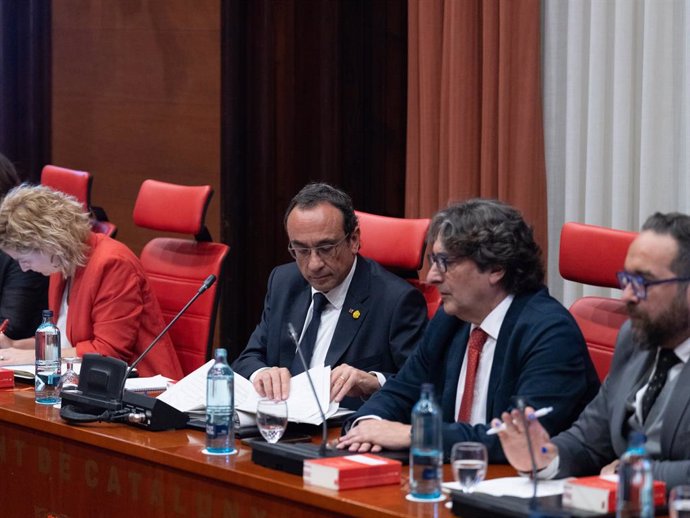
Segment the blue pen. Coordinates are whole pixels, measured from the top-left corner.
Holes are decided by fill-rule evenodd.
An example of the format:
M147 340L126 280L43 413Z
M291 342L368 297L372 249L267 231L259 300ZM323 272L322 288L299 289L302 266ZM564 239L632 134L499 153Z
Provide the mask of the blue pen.
M543 417L547 415L553 411L553 407L545 407L535 411L526 418L531 421ZM505 422L500 425L489 429L486 433L488 435L494 435L506 430Z

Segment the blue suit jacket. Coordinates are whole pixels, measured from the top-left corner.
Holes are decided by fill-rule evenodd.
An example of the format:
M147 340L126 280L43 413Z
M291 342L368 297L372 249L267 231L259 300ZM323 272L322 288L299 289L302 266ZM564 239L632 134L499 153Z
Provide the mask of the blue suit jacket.
M357 265L326 358L326 365L334 366L344 363L365 371L377 371L388 377L397 372L422 337L427 322L425 301L421 293L404 280L387 271L375 262L358 256ZM287 324L292 321L299 335L311 300L311 289L294 262L275 268L270 276L261 321L251 336L247 347L233 364L233 369L246 378L261 367L274 366L290 368L295 354L295 346L288 335ZM341 404L349 409L361 406L360 399L347 398ZM353 310L359 310L359 318L353 318Z
M536 292L515 297L507 313L500 329L490 374L486 413L488 422L512 406L511 397L517 395L525 397L527 403L536 408L553 406L555 411L540 420L551 434L567 428L597 392L599 382L580 330L568 311L543 288ZM487 425L473 425L455 422L455 406L460 372L469 336L470 324L448 315L441 308L429 324L422 343L395 377L387 381L383 388L366 403L345 424L345 431L358 416L376 415L388 420L410 423L412 408L420 396L420 384L432 383L443 413L443 442L446 456L456 441L482 441L488 448L490 462L507 462L497 437L486 435Z

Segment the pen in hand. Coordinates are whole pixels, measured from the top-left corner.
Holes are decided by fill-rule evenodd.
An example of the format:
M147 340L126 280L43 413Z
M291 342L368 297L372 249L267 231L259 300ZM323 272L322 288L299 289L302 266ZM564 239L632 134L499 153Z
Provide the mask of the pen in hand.
M0 333L4 333L7 329L9 325L10 321L6 318L0 325Z
M535 411L528 416L527 415L528 420L532 421L539 418L543 417L547 415L553 411L553 407L545 407ZM486 433L488 435L495 435L507 429L505 423L501 423L500 425L489 429Z

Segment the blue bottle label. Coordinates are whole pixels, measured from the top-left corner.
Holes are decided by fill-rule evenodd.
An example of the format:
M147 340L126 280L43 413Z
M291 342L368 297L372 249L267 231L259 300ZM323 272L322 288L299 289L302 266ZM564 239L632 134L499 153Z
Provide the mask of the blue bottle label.
M206 423L206 433L209 438L214 438L226 436L229 434L229 426L226 424L216 424Z

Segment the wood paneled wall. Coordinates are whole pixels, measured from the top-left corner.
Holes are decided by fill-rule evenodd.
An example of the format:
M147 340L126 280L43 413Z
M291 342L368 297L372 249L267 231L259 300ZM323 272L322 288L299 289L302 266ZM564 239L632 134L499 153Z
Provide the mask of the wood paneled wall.
M135 227L130 219L140 183L147 178L186 184L212 184L216 192L207 217L207 223L215 239L220 239L220 4L218 0L59 0L52 2L53 103L52 162L57 165L90 171L94 175L92 203L105 209L109 217L118 227L118 237L137 252L156 233Z

